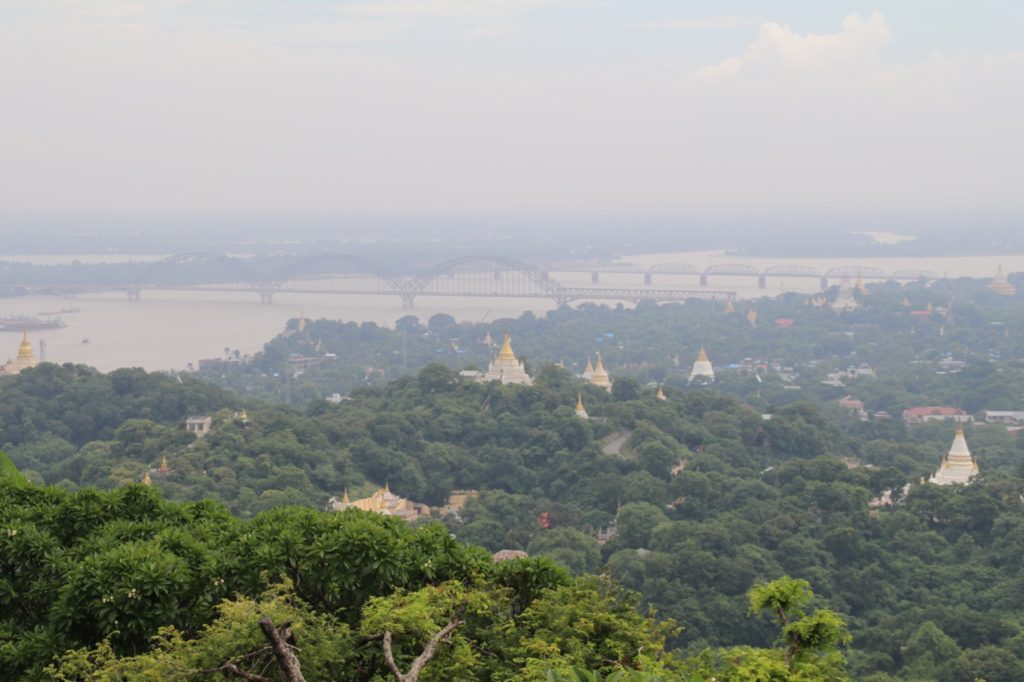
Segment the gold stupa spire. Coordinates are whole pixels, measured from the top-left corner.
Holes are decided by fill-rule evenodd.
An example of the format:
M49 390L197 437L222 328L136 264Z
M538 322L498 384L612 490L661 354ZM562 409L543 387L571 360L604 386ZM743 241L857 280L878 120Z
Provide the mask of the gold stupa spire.
M594 369L590 357L588 357L586 366L584 370L584 376L589 377L593 373Z
M152 480L150 475L148 471L144 474L143 480L142 478L142 483L147 486L151 486L152 484Z
M752 326L756 326L756 323L758 318L758 314L756 309L752 308L748 311L747 318Z
M170 472L170 468L168 462L166 454L163 454L162 457L161 464L159 468L160 472L165 474Z
M578 392L577 405L576 403L575 412L577 416L583 419L589 419L588 413L587 413L582 400L582 396L581 392Z
M512 349L510 339L510 333L506 330L502 345L498 355L498 360L515 361L515 355Z
M708 362L709 360L704 346L701 346L698 356L698 362Z
M303 332L306 327L306 319L304 315L304 311L300 309L300 315L298 320L297 327L298 332Z
M910 307L911 303L908 297L908 296L905 295L902 301L902 305L905 307Z
M727 303L723 313L727 314L731 314L735 313L735 309L733 305L731 298Z
M656 399L663 401L667 400L667 397L663 391L663 389L661 385L659 385L658 388L656 395Z
M347 486L345 486L343 494L343 497L342 502L345 504L350 504L349 492Z
M596 354L597 360L596 366L594 368L594 372L598 374L608 374L603 364L603 360L601 355L599 352Z

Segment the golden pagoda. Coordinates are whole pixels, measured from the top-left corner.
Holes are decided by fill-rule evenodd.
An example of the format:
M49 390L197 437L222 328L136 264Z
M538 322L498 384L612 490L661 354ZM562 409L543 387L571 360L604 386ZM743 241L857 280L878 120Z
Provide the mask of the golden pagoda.
M747 317L748 321L752 326L756 326L757 318L758 320L758 315L757 311L752 307L748 312Z
M589 382L593 385L610 390L612 385L609 375L604 366L601 354L599 351L596 355L597 361L589 378Z
M368 497L351 501L349 498L347 486L340 501L335 497L328 501L328 508L339 512L352 508L388 516L395 516L407 521L411 521L429 513L429 508L424 505L415 503L409 500L398 496L391 492L386 481L384 488L379 489Z
M526 372L524 363L517 359L511 346L511 335L506 331L502 345L496 357L490 364L488 370L483 377L483 381L499 381L504 384L518 384L528 386L532 385L532 379Z
M152 480L149 472L147 471L144 475L142 482L143 485L150 486L152 485Z
M582 376L589 381L593 373L594 369L590 358L588 357L585 369L584 370Z
M656 395L656 399L662 401L666 401L667 397L663 391L662 385L659 385Z
M169 466L166 454L163 454L162 457L161 464L159 468L160 473L165 475L170 473L171 469Z
M10 360L0 368L0 374L17 374L26 369L37 366L37 361L33 351L32 345L27 336L27 332L23 332L23 338L20 344L16 359Z
M860 294L864 295L868 295L869 291L866 286L859 272L855 285L855 287Z
M948 453L943 459L939 470L928 481L938 485L966 484L979 473L978 466L970 452L964 435L963 422L957 421L955 437Z
M578 417L582 419L589 419L588 413L587 413L583 404L582 398L582 394L578 392L578 398L577 403L575 408L575 412Z
M987 288L998 294L1006 296L1011 296L1016 293L1016 289L1013 285L1009 283L1002 271L1001 264L998 268L997 273Z
M307 324L306 319L304 315L304 311L300 310L300 314L297 325L297 331L300 333L304 332Z
M727 303L723 313L727 314L731 314L735 313L735 309L731 299L727 301Z
M910 307L911 305L909 298L905 295L902 301L902 305L905 307Z

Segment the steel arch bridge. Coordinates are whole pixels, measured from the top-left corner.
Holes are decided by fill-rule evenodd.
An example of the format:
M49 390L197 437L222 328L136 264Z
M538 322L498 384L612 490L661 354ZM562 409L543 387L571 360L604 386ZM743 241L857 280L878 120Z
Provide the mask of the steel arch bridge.
M138 298L143 289L248 292L257 293L263 303L271 303L276 293L397 295L406 307L411 307L418 296L548 298L559 306L575 300L684 301L692 298L718 300L734 298L734 292L640 287L567 287L551 277L548 272L532 264L505 257L485 255L461 257L447 261L412 276L396 276L368 259L341 253L322 254L299 259L263 276L245 265L243 261L215 253L192 252L172 255L147 267L128 291L131 298ZM182 284L179 278L163 276L177 266L192 263L215 263L223 266L223 275L199 284ZM610 271L623 272L645 272L631 263Z

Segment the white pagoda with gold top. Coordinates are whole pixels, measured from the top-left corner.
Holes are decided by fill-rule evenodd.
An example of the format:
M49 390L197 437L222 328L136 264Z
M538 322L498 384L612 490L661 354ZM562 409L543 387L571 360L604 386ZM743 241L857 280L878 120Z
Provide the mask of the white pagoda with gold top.
M931 478L929 482L939 485L966 484L979 473L979 469L970 452L965 438L962 422L957 422L955 436L949 452L943 459L940 468Z
M483 381L499 381L503 384L518 384L528 386L532 385L532 379L526 372L524 363L516 358L511 346L510 335L507 331L504 336L503 343L496 357L489 365L488 371L483 375Z
M701 346L697 360L694 363L689 378L689 382L694 382L713 383L715 379L713 367L708 357L704 347Z
M589 419L589 417L582 400L582 394L578 392L578 398L575 410L576 415L580 418L585 420Z

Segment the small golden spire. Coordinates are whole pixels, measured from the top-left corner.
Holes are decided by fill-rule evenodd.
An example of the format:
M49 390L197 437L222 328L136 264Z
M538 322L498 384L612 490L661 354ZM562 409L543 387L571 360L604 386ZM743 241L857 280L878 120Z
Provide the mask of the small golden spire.
M603 360L600 352L596 352L597 362L594 368L594 374L607 374L603 364Z
M584 406L582 400L582 396L581 392L578 392L578 399L576 407L576 411L578 412L584 410Z
M143 480L142 478L142 483L147 486L151 486L152 484L152 480L148 471L144 474Z
M306 325L306 319L304 315L304 311L300 309L300 314L299 319L297 325L297 330L300 332L304 332Z
M592 374L594 370L590 357L588 357L586 366L584 370L584 376L588 376Z
M905 295L902 301L902 305L905 307L910 307L911 303L908 297L908 296Z
M735 309L731 299L727 301L727 303L723 313L727 314L731 314L735 313Z
M709 361L707 354L703 345L702 345L699 352L698 357L698 362L705 362Z
M756 325L757 320L758 316L756 309L752 308L748 311L747 318L752 326Z
M514 361L516 360L515 355L512 349L510 339L510 333L506 330L504 337L502 346L498 354L498 360Z
M963 421L957 419L955 426L955 435L964 436L964 430Z
M159 472L166 474L170 472L170 468L168 462L166 454L163 454L162 457L161 464L159 468Z
M350 504L349 491L347 485L346 485L344 489L342 502L345 504Z
M661 385L659 385L658 388L656 395L656 399L663 401L667 400L667 396L664 394L663 389Z

